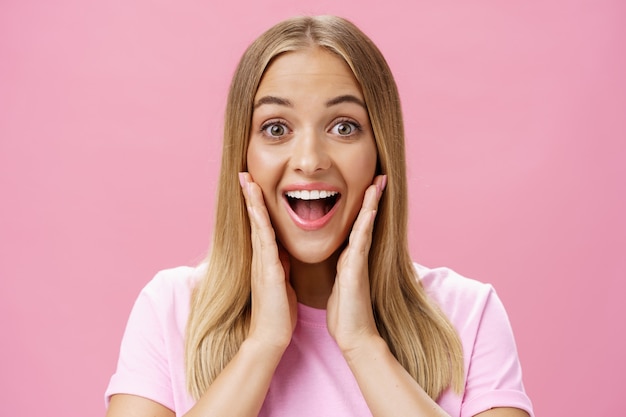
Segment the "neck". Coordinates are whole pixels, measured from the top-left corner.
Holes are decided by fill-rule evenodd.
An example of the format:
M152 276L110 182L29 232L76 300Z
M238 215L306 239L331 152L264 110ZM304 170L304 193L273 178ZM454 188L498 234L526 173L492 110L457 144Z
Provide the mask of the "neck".
M336 269L339 253L336 253L326 260L316 264L310 264L304 263L290 256L290 281L297 295L298 302L314 308L325 309L334 284L336 273Z

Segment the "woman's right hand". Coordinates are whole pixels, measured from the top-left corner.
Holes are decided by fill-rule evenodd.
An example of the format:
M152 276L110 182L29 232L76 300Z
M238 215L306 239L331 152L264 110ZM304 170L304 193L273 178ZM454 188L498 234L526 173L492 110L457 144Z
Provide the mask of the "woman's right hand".
M289 344L296 324L297 306L297 301L295 292L289 281L289 261L287 252L277 243L275 235L260 187L254 182L249 173L239 173L239 178L246 204L251 226L252 256L251 279L251 293L252 301L251 324L247 340L259 343L263 347L272 349L281 355Z

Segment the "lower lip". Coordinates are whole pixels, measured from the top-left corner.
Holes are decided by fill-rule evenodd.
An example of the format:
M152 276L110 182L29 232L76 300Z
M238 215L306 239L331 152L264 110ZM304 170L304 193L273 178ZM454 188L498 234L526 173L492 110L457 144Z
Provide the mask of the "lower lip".
M322 228L331 220L339 205L342 198L338 198L331 210L322 217L318 219L310 221L300 218L292 209L286 197L284 199L284 203L289 214L291 218L297 226L306 231L311 231L318 230Z

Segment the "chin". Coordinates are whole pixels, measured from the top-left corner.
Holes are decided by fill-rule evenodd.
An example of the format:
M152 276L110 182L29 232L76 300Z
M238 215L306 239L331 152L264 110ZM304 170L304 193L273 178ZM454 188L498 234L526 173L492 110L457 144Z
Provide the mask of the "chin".
M317 248L306 245L297 245L300 247L294 248L290 248L286 245L285 247L290 257L301 263L314 265L328 262L332 262L336 263L338 254L344 246L329 248Z

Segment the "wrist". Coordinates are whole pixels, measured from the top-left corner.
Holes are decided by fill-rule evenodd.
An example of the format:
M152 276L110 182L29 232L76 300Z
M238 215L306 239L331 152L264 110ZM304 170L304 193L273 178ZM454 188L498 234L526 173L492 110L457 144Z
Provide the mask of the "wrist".
M273 363L278 364L288 345L272 343L268 343L262 340L257 339L253 337L248 337L243 342L240 348L240 352L245 355L249 355L255 358L260 359L269 363Z
M357 366L362 363L370 363L373 361L377 361L386 355L391 353L385 340L380 335L376 334L367 337L360 343L348 349L343 349L342 352L344 358L350 367Z

